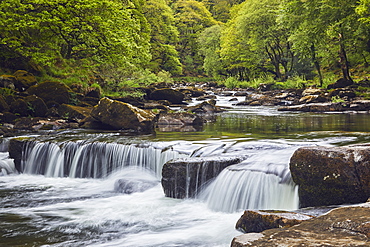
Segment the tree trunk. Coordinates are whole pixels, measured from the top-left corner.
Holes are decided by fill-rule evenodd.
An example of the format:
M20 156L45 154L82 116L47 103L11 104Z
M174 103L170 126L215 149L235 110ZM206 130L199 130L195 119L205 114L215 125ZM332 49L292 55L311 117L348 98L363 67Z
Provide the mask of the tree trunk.
M350 75L349 64L349 62L347 56L345 47L343 34L340 33L339 36L339 42L340 48L339 55L343 78L349 81L353 82L353 81Z
M311 47L311 52L312 60L316 70L317 70L317 71L319 78L320 87L324 86L323 85L323 79L321 71L321 67L318 59L316 55L316 52L314 44L312 44Z

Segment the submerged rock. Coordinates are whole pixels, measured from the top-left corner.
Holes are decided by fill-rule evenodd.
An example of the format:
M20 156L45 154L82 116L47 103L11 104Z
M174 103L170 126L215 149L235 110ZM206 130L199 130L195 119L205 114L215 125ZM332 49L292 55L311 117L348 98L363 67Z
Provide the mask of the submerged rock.
M248 210L244 212L244 213L238 221L236 225L236 229L245 233L255 232L258 233L268 229L277 228L290 227L298 224L304 221L312 218L313 217L297 213L284 211L260 210L259 211L255 210Z
M132 131L140 133L154 133L154 121L156 116L153 112L140 109L127 103L122 102L113 100L106 98L104 98L99 101L99 104L94 107L90 115L96 120L100 122L109 128L115 130L125 130Z
M208 181L216 177L222 170L228 166L239 163L245 158L241 157L196 157L194 158L187 158L172 160L164 164L162 171L162 186L167 197L177 198L181 199L194 197Z
M250 233L239 236L233 239L231 247L258 246L274 247L285 246L341 246L369 246L370 230L370 204L368 203L361 206L353 207L344 207L332 210L332 211L325 215L305 221L290 228L271 229L260 233Z
M290 162L290 168L293 180L299 187L299 195L301 207L332 205L351 203L358 203L365 202L370 196L370 145L364 145L362 146L338 147L307 147L299 148L292 156Z
M120 193L129 194L135 193L138 192L143 192L157 185L159 181L150 181L142 179L134 179L136 180L128 179L119 179L115 182L114 189L115 191Z

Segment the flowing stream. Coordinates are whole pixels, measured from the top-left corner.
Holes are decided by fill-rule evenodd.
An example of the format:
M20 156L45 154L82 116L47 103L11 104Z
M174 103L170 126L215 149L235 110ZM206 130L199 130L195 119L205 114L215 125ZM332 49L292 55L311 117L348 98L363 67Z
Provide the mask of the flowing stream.
M245 209L272 209L297 210L299 206L297 188L291 179L289 169L289 158L298 147L314 145L337 146L370 142L370 114L341 113L321 114L279 112L273 107L234 107L228 112L216 116L217 121L206 125L201 132L159 132L155 135L135 137L124 136L119 133L92 133L85 131L68 131L39 136L30 136L23 153L21 173L16 172L12 160L8 159L7 147L9 139L2 139L0 147L0 224L1 246L169 246L229 246L233 237L242 234L234 229L235 224ZM195 198L177 199L165 197L160 181L162 165L172 159L192 157L219 157L224 156L248 157L240 163L226 168L213 180L200 186L201 190ZM229 106L228 97L220 97L217 104Z

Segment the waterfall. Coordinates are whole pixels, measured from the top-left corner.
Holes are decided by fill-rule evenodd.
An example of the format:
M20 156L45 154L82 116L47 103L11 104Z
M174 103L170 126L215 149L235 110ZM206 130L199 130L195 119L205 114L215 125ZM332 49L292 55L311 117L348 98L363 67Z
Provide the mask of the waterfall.
M260 153L236 165L230 166L223 170L198 196L202 200L206 201L208 207L216 211L229 212L234 212L247 209L257 209L292 210L297 209L299 205L298 190L297 186L292 181L289 168L289 158L293 150L273 150Z
M22 168L24 173L33 174L41 174L51 177L62 177L97 178L106 177L114 171L130 166L135 166L151 170L160 178L163 164L167 161L184 156L175 151L160 149L147 145L129 144L129 145L113 143L96 142L88 143L81 141L77 142L54 143L50 142L31 142L26 145L23 152L22 163Z

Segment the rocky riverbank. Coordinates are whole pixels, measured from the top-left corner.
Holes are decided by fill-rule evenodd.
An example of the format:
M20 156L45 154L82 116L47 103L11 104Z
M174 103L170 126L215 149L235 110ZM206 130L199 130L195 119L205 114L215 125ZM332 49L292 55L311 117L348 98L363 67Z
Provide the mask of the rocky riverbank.
M73 128L82 128L100 130L117 130L137 134L154 133L156 126L165 131L198 131L205 121L212 121L212 114L225 110L217 106L216 95L231 96L232 103L236 105L261 106L280 106L279 111L292 111L325 112L336 111L369 112L370 108L370 101L361 97L359 92L370 87L370 80L350 85L335 83L327 89L322 89L311 87L304 89L280 90L268 90L269 86L263 85L258 89L237 89L231 92L212 83L207 83L197 86L189 84L175 85L160 84L152 87L143 89L145 95L141 98L128 97L111 99L103 99L98 89L94 88L82 89L76 86L71 88L62 83L55 81L38 82L35 76L26 71L18 71L11 75L0 75L0 88L3 93L0 97L0 135L11 136L20 131L37 132ZM189 107L187 102L193 98L200 104ZM241 96L245 96L244 101L237 100ZM119 118L124 115L126 122ZM173 111L174 107L179 110Z

